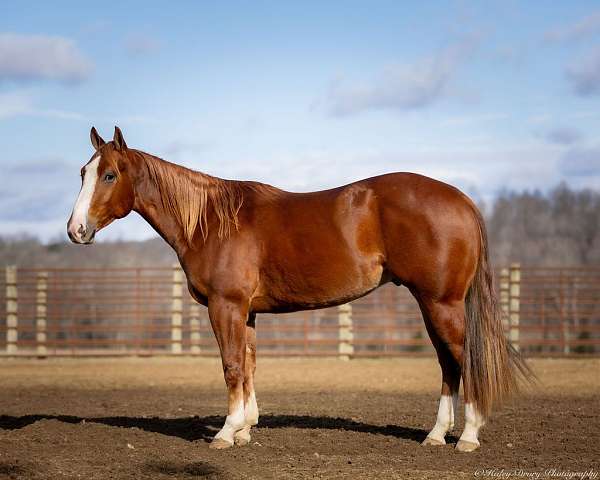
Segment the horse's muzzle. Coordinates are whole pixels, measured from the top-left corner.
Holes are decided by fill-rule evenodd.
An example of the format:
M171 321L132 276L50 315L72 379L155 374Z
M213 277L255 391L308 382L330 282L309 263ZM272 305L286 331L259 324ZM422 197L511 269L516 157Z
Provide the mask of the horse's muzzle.
M91 226L85 226L81 224L78 225L74 223L69 222L67 226L67 231L69 238L73 243L78 244L92 244L94 241L96 230L96 228Z

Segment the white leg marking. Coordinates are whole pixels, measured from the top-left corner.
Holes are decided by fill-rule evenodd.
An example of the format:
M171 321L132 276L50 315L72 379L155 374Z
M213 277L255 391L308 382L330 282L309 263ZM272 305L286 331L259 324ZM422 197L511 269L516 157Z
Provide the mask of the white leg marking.
M454 427L454 405L457 400L457 393L453 397L446 395L442 395L440 399L436 423L435 425L427 437L439 442L445 444L445 434Z
M234 444L234 434L245 426L245 419L243 401L240 401L232 413L226 417L225 423L221 430L215 435L215 439L219 438L228 442L229 443Z
M234 434L236 444L243 445L250 443L251 439L250 430L251 432L251 427L257 424L259 415L255 392L252 390L245 405L245 426Z
M253 389L249 395L248 401L246 402L245 409L245 421L246 425L252 426L258 424L259 413L255 393Z
M95 189L98 176L98 168L100 156L96 155L84 169L83 183L72 212L71 219L69 225L69 229L75 237L81 239L79 231L79 227L87 228L88 220L88 214Z
M485 424L483 417L477 412L472 403L465 404L465 427L460 439L461 440L469 442L480 445L478 438L478 431Z

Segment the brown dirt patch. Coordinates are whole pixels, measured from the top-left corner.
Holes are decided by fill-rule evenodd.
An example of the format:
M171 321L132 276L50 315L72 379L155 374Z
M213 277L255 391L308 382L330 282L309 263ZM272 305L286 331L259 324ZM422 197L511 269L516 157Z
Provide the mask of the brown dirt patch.
M437 407L440 373L434 359L400 359L339 361L332 359L261 359L258 366L257 389L261 417L259 427L253 430L252 445L221 451L208 450L208 442L223 422L226 396L218 359L131 358L127 359L0 360L0 478L39 479L70 478L97 479L114 478L151 479L174 478L472 478L484 469L541 473L539 478L553 478L546 470L571 471L600 470L600 424L598 406L600 360L536 360L531 362L540 379L540 387L528 392L494 415L481 434L482 448L471 454L457 454L451 444L444 447L421 447L419 443L433 424ZM463 420L459 414L455 436L459 435Z

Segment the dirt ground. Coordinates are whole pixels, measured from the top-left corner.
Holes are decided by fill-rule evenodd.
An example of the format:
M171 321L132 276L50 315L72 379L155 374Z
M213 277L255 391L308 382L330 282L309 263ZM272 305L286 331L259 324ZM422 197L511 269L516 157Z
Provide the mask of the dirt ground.
M600 359L563 360L543 359L530 361L542 383L495 414L481 433L482 449L467 455L453 451L464 420L460 414L450 445L422 447L420 443L434 423L441 374L434 358L339 361L335 359L259 359L256 384L261 417L248 446L218 451L208 449L208 442L224 421L226 394L218 359L176 358L107 359L0 360L0 478L56 479L271 478L560 478L591 470L600 479Z

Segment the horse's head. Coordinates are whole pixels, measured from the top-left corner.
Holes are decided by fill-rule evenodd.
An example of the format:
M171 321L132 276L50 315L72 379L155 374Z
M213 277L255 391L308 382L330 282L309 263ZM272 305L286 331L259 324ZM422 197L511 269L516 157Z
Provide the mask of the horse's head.
M93 126L90 135L95 152L86 165L81 169L82 185L70 218L67 225L68 235L72 242L80 244L92 244L96 232L109 224L114 220L126 216L132 209L134 201L134 192L131 180L128 173L127 146L120 129L116 126L113 141L106 143L99 135Z

